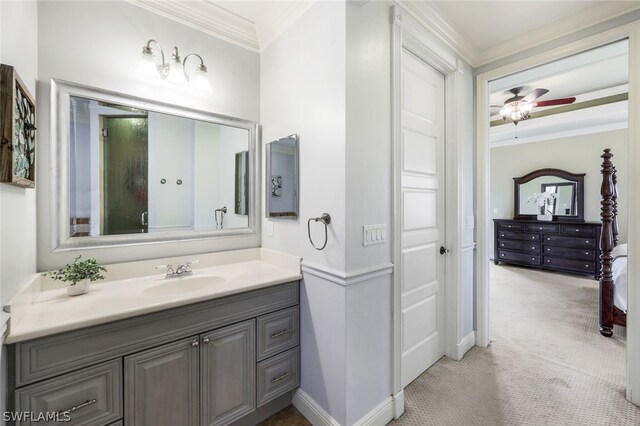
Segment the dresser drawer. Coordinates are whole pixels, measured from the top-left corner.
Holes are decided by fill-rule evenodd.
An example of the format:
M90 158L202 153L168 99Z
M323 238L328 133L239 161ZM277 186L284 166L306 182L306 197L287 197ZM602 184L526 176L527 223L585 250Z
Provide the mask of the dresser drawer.
M524 225L522 223L504 222L497 222L498 228L498 229L505 230L522 230L524 229Z
M589 249L569 248L561 246L549 246L545 245L543 249L544 256L553 256L566 257L574 259L594 260L597 254L597 249Z
M514 232L506 231L499 231L497 236L501 239L507 239L523 241L533 241L537 242L540 241L540 236L537 234L531 234Z
M258 336L258 351L257 358L259 361L283 351L291 348L299 344L299 310L298 305L294 307L270 314L262 316L257 318Z
M597 247L597 243L596 238L584 237L570 237L554 235L543 235L543 243L546 245L558 245L567 247L580 248L593 248Z
M596 264L594 261L565 259L563 258L547 257L545 256L543 260L543 265L557 268L570 270L575 271L596 272Z
M120 359L88 368L34 384L16 390L16 412L51 413L59 413L59 420L65 423L48 422L36 422L32 424L60 424L97 426L109 424L122 418L122 364ZM31 421L19 423L21 425L31 425Z
M527 231L532 232L554 233L558 233L558 226L556 225L544 224L527 224L526 229Z
M499 250L498 253L499 260L504 261L515 261L527 264L534 265L540 265L540 255L533 255L508 251Z
M499 240L498 245L500 249L514 250L521 251L527 253L531 253L536 254L540 253L540 245L536 243L531 243L524 241Z
M283 394L299 386L299 346L293 349L258 363L257 368L257 403L258 407L263 405Z
M576 225L560 225L560 234L565 235L591 236L596 236L596 229L594 226Z

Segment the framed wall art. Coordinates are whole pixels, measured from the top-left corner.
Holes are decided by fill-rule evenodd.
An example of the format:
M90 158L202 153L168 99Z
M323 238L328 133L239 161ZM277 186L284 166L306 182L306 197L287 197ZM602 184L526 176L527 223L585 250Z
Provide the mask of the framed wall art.
M22 187L31 188L35 187L36 129L36 111L35 100L18 75L14 67L8 65L0 64L0 130L1 136L0 149L0 182L10 183Z

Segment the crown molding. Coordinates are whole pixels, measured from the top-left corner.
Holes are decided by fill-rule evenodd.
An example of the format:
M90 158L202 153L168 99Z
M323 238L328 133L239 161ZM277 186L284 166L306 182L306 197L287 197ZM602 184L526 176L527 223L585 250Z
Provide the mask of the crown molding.
M481 50L471 41L449 24L446 19L427 2L417 2L409 0L393 0L399 7L410 15L470 65L475 68L549 42L562 37L640 9L640 3L635 1L623 2L606 2L577 14L561 21L552 23L544 26L536 32L536 37L518 37L488 49Z
M303 0L297 2L279 3L281 9L279 13L257 26L258 38L261 52L265 49L283 33L307 11L317 0ZM286 4L288 7L284 7Z
M598 24L631 12L640 8L640 3L634 1L622 2L606 2L590 8L563 20L548 24L536 31L536 37L517 37L506 42L480 52L477 63L473 64L475 68L497 60L507 57L511 55L549 42ZM541 30L545 35L539 35Z
M478 48L460 33L451 26L433 7L426 2L417 2L410 0L394 0L395 5L396 4L431 32L443 43L457 55L473 66L478 62L480 53Z
M254 23L231 12L207 0L199 1L157 0L124 0L130 3L213 36L255 52L259 52L260 47Z

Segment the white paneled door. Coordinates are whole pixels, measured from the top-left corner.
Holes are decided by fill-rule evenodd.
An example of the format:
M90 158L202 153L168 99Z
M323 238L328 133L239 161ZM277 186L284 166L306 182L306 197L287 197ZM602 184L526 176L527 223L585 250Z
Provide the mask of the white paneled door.
M444 185L444 76L408 51L403 48L401 72L401 177L401 198L400 215L402 219L400 236L401 240L402 330L402 387L406 386L444 355L444 257L440 253L440 247L444 246L445 212Z

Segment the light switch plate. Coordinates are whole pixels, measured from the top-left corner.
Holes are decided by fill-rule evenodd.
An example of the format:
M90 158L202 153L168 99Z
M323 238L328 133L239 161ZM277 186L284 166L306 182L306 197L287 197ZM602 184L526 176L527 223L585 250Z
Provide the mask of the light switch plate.
M386 224L377 224L373 225L363 225L363 246L365 246L384 243L386 240Z

